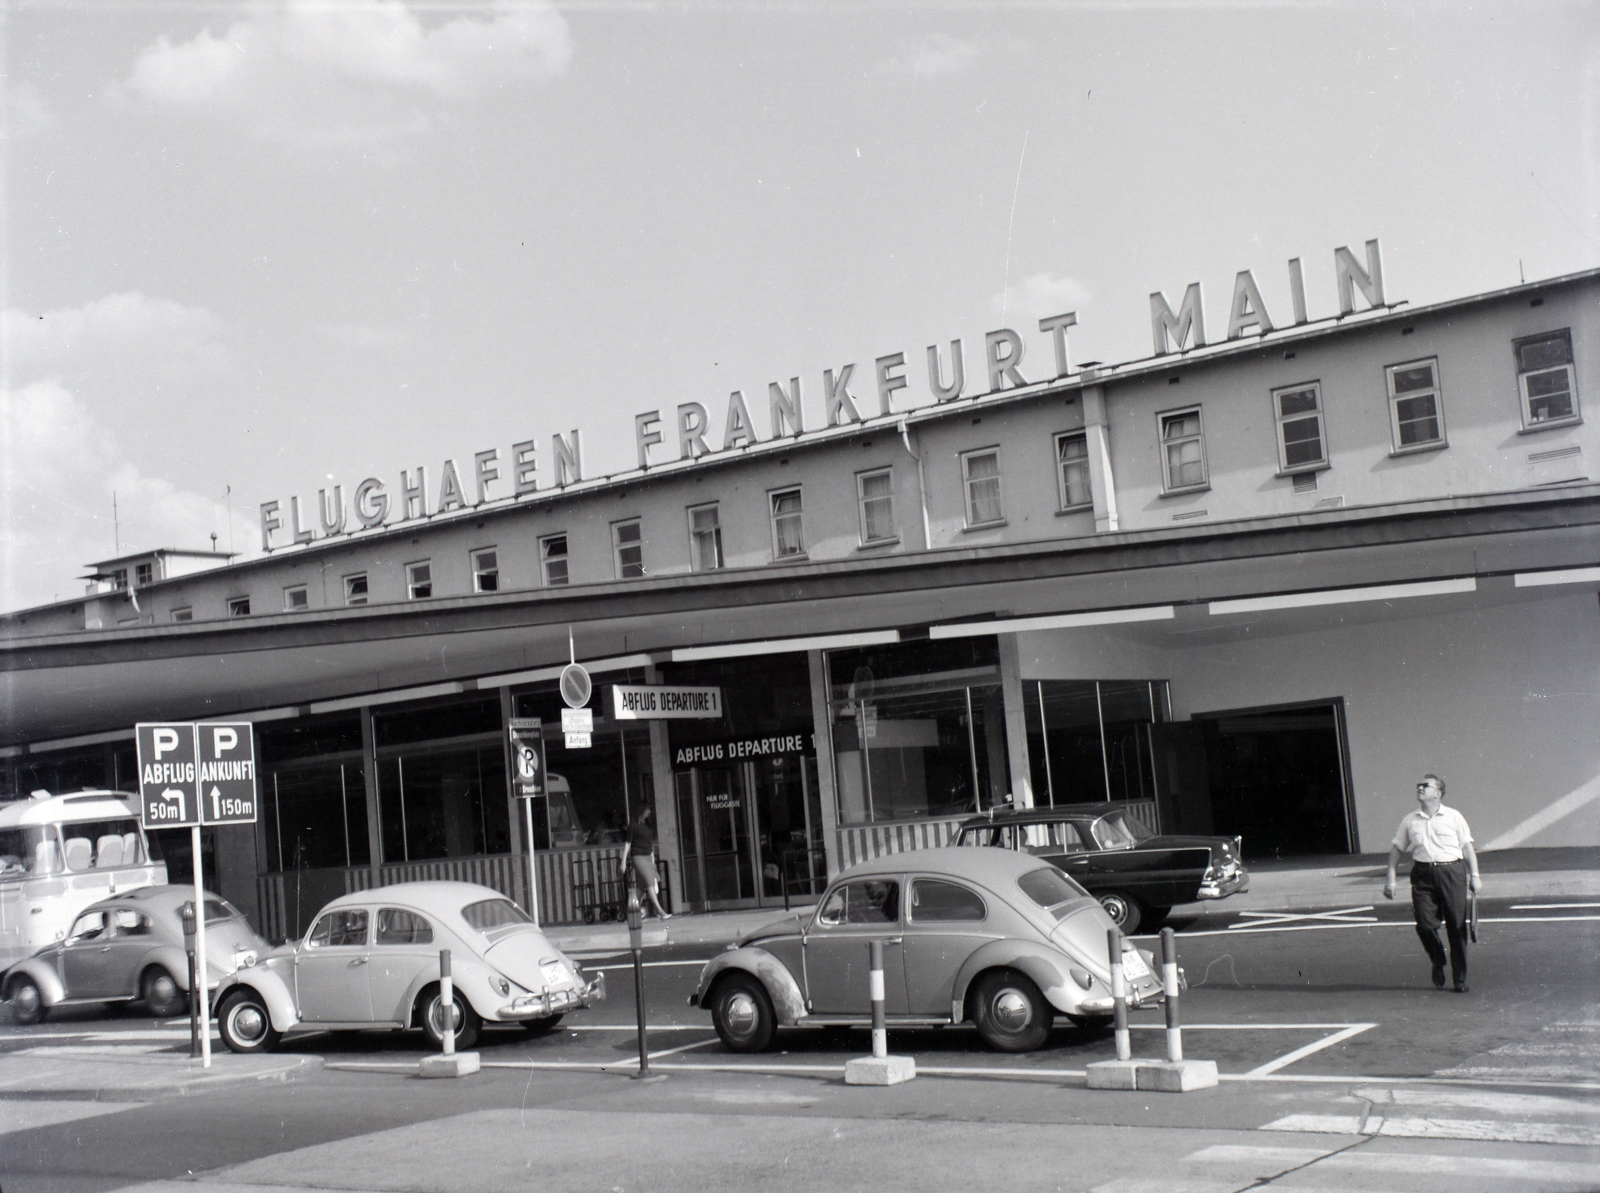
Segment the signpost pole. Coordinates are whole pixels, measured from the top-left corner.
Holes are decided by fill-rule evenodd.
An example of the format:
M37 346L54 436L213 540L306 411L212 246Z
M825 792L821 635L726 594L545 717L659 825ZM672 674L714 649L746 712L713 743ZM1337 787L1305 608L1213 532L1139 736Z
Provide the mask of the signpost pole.
M539 924L539 910L537 888L537 871L534 829L531 798L523 798L522 802L525 812L528 846L528 877L529 913L535 924Z
M210 1068L211 1062L210 1033L206 975L207 971L201 828L197 823L191 827L191 840L193 864L195 920L195 973L190 992L191 1004L198 1008L198 1024L201 1047L202 1068Z

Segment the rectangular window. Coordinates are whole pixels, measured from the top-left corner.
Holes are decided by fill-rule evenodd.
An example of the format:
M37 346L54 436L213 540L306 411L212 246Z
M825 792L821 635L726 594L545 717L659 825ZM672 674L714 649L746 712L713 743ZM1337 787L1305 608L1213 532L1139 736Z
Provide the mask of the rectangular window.
M1523 425L1528 429L1577 421L1580 416L1572 357L1570 328L1516 341L1515 345Z
M1065 433L1056 436L1056 451L1058 462L1058 496L1061 509L1071 509L1092 505L1087 440L1086 433Z
M642 578L645 574L642 550L642 533L641 522L637 519L612 524L615 570L618 579Z
M251 604L249 596L229 598L227 604L229 617L242 617L249 616L251 612Z
M284 588L284 611L296 611L308 609L309 605L307 585L298 585Z
M153 576L153 564L149 563L141 563L136 566L135 579L135 583L140 586L148 585L152 582Z
M111 574L113 588L118 591L123 591L127 589L128 585L128 580L127 569L115 569Z
M688 512L691 543L691 559L693 570L698 571L714 570L723 567L723 557L718 504L709 504L690 508Z
M543 537L539 542L539 547L543 581L546 586L563 586L569 583L567 535L562 534Z
M864 545L897 541L898 536L894 516L892 471L887 469L857 474L861 533L861 540Z
M182 607L173 609L171 613L171 620L176 623L181 622L191 622L193 619L193 611L192 607Z
M343 577L343 581L346 604L352 606L368 604L368 577L366 573L358 573Z
M962 454L961 463L966 499L967 526L971 527L1003 521L1000 468L997 449L985 449Z
M1287 472L1326 466L1327 460L1319 382L1273 390L1272 397L1277 428L1281 472Z
M805 554L802 520L802 497L799 489L770 493L770 507L774 554L775 558L793 557Z
M1444 445L1444 427L1436 358L1392 366L1385 369L1390 403L1392 438L1395 452L1401 452L1412 449Z
M432 596L431 562L425 560L406 565L408 592L409 599L426 599Z
M1163 475L1165 491L1170 492L1202 488L1209 483L1201 411L1198 407L1194 409L1160 415Z
M494 592L499 590L499 574L496 548L472 551L471 558L474 586L474 591L480 593Z

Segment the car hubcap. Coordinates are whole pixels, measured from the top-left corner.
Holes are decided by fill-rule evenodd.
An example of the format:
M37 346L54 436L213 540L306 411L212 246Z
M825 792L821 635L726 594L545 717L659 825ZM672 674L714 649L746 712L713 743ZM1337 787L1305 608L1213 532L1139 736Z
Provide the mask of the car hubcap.
M455 1033L459 1033L461 1024L461 1017L458 1007L452 1002L447 1010L441 999L436 999L432 1004L430 1016L431 1021L437 1033L442 1037L445 1033L448 1015L449 1030Z
M230 1018L230 1027L235 1038L245 1043L255 1043L264 1035L265 1017L259 1008L252 1005L245 1005L235 1010Z
M174 981L170 976L163 974L153 979L150 986L150 999L159 1004L168 1004L175 998L177 989Z
M23 985L14 992L13 998L19 1014L30 1015L37 1010L40 1004L40 994L36 987L29 985Z
M1028 999L1019 991L1008 988L997 993L991 1004L992 1016L997 1025L1008 1031L1019 1031L1026 1027L1029 1021L1031 1008Z
M757 1010L753 997L741 992L733 995L725 1003L724 1018L729 1030L734 1034L745 1037L754 1031L758 1020Z
M1127 906L1123 900L1115 897L1111 897L1102 901L1104 908L1112 920L1119 926L1126 922L1127 916Z

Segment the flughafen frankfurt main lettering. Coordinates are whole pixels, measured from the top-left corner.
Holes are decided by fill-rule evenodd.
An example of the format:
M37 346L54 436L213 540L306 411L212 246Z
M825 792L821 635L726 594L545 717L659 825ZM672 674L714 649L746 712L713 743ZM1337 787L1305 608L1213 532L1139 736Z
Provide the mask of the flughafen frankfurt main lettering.
M262 547L271 552L276 532L285 532L293 545L525 497L539 490L537 442L531 439L513 443L506 458L495 447L475 453L465 484L455 459L444 460L432 509L426 468L402 471L393 497L380 478L368 477L357 486L347 507L342 485L318 491L314 514L302 509L300 496L290 496L286 511L277 499L260 504ZM697 401L676 407L677 459L692 459L754 445L758 438L743 391L732 390L727 403L720 444L714 448L706 441L713 427L708 409ZM1176 313L1162 291L1150 294L1153 357L1207 345L1201 283L1189 283ZM1340 318L1353 313L1356 290L1371 309L1385 307L1379 242L1366 241L1364 266L1346 246L1333 250ZM1030 385L1021 372L1025 343L1018 331L1002 328L985 333L984 361L989 393ZM1275 327L1250 269L1235 275L1225 340L1271 332ZM937 344L926 347L927 385L936 404L960 399L968 387L961 339L950 342L947 360ZM806 433L800 376L785 384L768 383L768 441L798 437ZM850 391L856 364L822 370L825 428L865 421L858 396ZM583 480L580 431L576 430L551 436L552 488L560 489ZM891 415L895 393L909 388L904 352L895 352L873 360L878 416ZM1050 336L1056 380L1070 375L1067 329L1078 324L1075 311L1039 319L1038 332ZM650 449L667 442L659 409L634 416L638 468L651 467ZM1298 257L1287 261L1293 326L1308 323L1301 262ZM512 492L491 494L490 487L509 483Z

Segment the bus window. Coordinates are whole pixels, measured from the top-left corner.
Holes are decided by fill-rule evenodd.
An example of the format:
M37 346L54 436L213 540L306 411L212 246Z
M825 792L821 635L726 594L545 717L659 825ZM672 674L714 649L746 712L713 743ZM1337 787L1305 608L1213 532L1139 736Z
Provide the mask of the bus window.
M60 872L61 862L53 828L42 826L23 826L0 830L0 879L39 876Z

